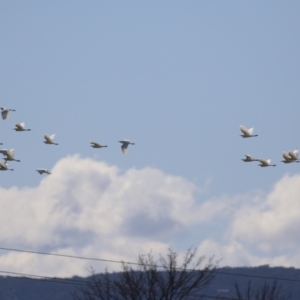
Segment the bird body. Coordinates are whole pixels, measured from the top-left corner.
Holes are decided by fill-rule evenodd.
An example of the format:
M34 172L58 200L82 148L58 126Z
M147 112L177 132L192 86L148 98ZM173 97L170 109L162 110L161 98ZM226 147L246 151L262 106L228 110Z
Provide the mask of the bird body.
M106 145L102 145L98 143L94 142L90 142L91 146L91 147L95 148L99 148L108 147Z
M14 111L16 110L12 109L1 107L0 109L2 110L1 115L2 115L2 119L4 120L8 119L10 112L10 111Z
M126 155L127 149L129 144L134 145L136 144L134 143L133 143L128 140L120 140L122 141L118 141L123 145L121 145L121 149L124 155L125 153Z
M297 163L299 162L298 157L299 150L297 149L295 149L295 150L287 152L283 152L283 157L285 159L281 161L284 163L288 163L297 162Z
M39 174L43 175L41 174L48 174L48 175L52 173L48 170L46 169L38 169L36 170Z
M58 145L58 143L54 143L53 140L55 138L55 134L50 135L46 134L44 136L45 139L44 143L47 144L51 144Z
M5 162L6 163L0 162L0 171L4 171L9 170L13 171L13 169L8 169L8 164Z
M263 167L276 166L275 164L271 165L271 161L269 158L268 160L262 159L258 159L259 163L260 162L259 166Z
M251 155L245 155L245 157L246 158L242 159L245 163L246 162L258 161L258 159L254 159Z
M16 124L14 130L17 131L29 131L32 129L25 129L25 123L23 122L24 123L20 123Z
M14 149L2 149L1 151L0 149L0 153L1 153L7 157L5 159L6 163L8 161L15 161L20 162L20 160L18 160L14 159Z
M259 135L253 135L254 128L252 127L251 126L248 130L245 126L241 125L240 126L240 130L241 130L243 134L241 136L244 138L255 137Z

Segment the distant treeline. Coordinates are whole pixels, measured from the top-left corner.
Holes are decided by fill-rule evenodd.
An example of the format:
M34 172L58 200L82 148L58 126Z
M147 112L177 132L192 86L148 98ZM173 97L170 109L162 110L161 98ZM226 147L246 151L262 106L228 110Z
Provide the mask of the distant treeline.
M226 267L218 269L217 274L213 282L208 289L206 295L232 297L233 287L237 281L241 287L245 287L250 279L254 286L264 283L266 281L273 282L275 278L278 278L277 282L282 288L282 292L287 295L291 295L292 300L300 300L300 269L279 267L270 267L266 265L258 267L235 267L237 268ZM0 300L72 300L72 292L79 290L83 283L88 281L89 277L84 278L75 276L71 278L59 279L31 279L23 277L0 276ZM118 273L111 273L111 276L119 276ZM251 278L245 275L251 275ZM96 276L102 276L101 274Z

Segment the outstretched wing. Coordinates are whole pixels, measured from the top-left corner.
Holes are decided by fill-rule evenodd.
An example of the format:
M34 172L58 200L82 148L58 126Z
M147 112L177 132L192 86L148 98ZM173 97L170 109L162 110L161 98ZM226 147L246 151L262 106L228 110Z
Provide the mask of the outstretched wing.
M1 151L0 149L0 153L4 154L2 155L8 155L6 154L10 151L7 149L2 149Z
M93 146L97 147L101 147L101 145L99 143L95 142L90 142Z
M257 160L264 166L268 166L270 162L270 160L260 159Z
M283 157L286 161L290 161L291 159L291 155L290 157L289 153L285 152L284 151L282 155Z
M240 129L243 133L245 136L250 136L251 134L250 135L249 131L245 126L241 125L240 124Z
M252 127L248 129L249 134L252 135L254 130L254 128Z
M44 136L45 140L49 143L52 143L53 138L54 140L55 135L53 134L49 136L50 135L46 134Z
M6 153L7 157L7 158L12 159L14 158L14 149L10 149L9 151L8 149Z
M25 123L23 122L21 123L19 123L15 125L17 129L22 130L25 128Z
M299 150L297 149L293 150L295 151L291 151L288 153L292 160L297 160L298 158L298 154Z
M128 144L129 143L123 143L121 147L121 149L124 155L125 153L126 155Z
M9 115L9 110L5 109L3 110L2 110L1 114L2 116L3 121L4 120L8 119Z

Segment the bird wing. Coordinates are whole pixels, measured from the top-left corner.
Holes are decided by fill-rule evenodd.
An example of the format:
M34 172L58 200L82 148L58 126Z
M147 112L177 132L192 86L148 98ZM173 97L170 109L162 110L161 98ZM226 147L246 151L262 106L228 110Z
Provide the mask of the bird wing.
M2 162L0 162L0 169L6 169L7 167L7 165Z
M298 158L298 154L299 150L297 149L293 150L295 151L291 151L288 153L292 160L297 160Z
M15 125L20 129L24 129L25 127L25 123L23 122Z
M250 136L251 135L248 130L247 128L242 125L240 125L240 130L245 134L243 135Z
M282 155L283 157L286 161L290 161L291 159L291 155L290 157L289 153L285 152L284 151Z
M2 110L1 114L2 116L3 121L4 120L8 119L9 114L9 110L5 109L3 110Z
M45 172L45 170L43 169L37 169L36 171L40 173L41 174Z
M49 143L51 143L53 138L54 138L53 135L50 135L50 136L47 134L44 135L45 140Z
M102 146L98 143L94 142L90 142L91 144L97 147L101 147Z
M8 155L6 154L10 151L7 149L2 149L1 151L0 149L0 153L4 154L2 155Z
M123 143L121 147L121 149L124 155L125 153L126 155L128 144L129 143Z
M262 165L267 166L269 165L270 161L271 160L259 159L258 160Z
M14 158L14 149L10 149L9 151L8 149L6 153L7 157L7 158L12 159Z
M252 160L253 159L251 155L245 155L247 160Z
M254 128L252 127L248 129L249 134L252 135L254 130Z

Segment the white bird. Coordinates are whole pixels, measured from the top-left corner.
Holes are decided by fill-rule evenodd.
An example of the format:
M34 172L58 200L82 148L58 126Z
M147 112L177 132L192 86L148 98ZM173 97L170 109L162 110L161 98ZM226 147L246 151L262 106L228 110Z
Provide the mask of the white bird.
M6 163L0 162L0 171L4 171L9 170L13 171L13 169L8 169L8 164L5 162Z
M51 172L49 170L45 169L38 169L36 170L39 174L43 175L41 174L51 174Z
M1 153L7 157L4 159L6 162L9 161L15 161L20 162L20 160L18 160L14 159L14 149L2 149L1 151L0 149L0 153Z
M258 161L258 159L254 159L251 155L245 155L245 157L246 158L242 159L245 163L246 162Z
M14 109L10 109L2 107L0 109L2 110L1 115L2 115L2 119L4 120L8 119L10 112L11 111L15 111Z
M297 149L295 149L295 150L287 152L283 152L283 157L285 159L281 161L284 163L288 163L297 162L297 163L299 162L298 157L299 150Z
M47 144L51 144L58 145L58 143L54 143L53 140L55 138L55 134L50 135L50 136L47 134L44 135L45 140L44 143Z
M108 147L106 145L102 145L98 143L94 142L90 142L91 146L91 147L96 148Z
M123 145L121 145L121 149L124 155L125 153L126 155L127 149L129 144L134 145L136 145L128 140L120 140L122 141L118 141Z
M252 127L251 127L248 129L242 125L240 125L240 130L242 131L243 135L240 135L244 138L255 137L259 135L253 135L254 128Z
M262 159L258 159L259 163L260 162L259 166L263 167L276 166L275 164L271 165L271 161L269 158L268 160Z
M31 131L31 129L25 129L25 123L24 122L22 123L15 124L15 126L14 130L17 131Z

